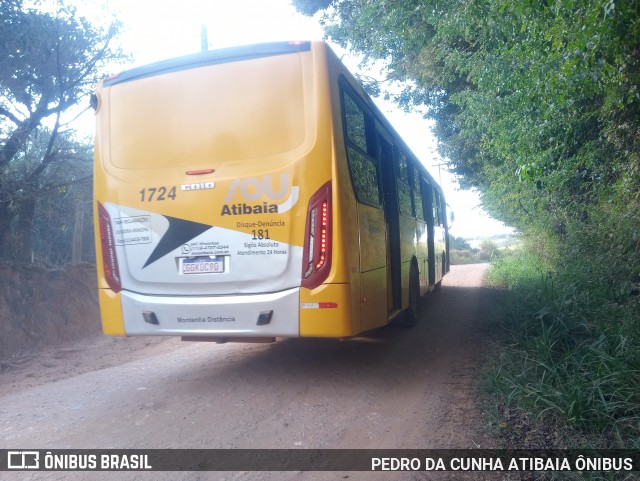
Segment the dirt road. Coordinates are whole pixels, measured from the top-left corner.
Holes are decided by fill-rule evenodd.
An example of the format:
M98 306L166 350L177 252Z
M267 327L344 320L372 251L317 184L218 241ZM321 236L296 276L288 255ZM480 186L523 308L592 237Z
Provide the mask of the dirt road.
M488 306L482 283L486 265L454 266L442 289L425 301L421 323L412 330L392 326L352 340L283 340L271 345L187 343L174 339L116 339L100 337L86 343L45 351L22 368L0 375L0 448L28 448L483 448L498 447L483 431L476 403L475 384L484 347L483 321ZM0 473L1 479L138 479L143 480L300 479L423 479L424 473L345 473L76 473L53 472L47 473Z

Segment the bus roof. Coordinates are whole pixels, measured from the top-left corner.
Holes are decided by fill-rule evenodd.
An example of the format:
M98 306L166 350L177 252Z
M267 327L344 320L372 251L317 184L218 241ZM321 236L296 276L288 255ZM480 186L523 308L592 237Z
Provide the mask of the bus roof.
M120 83L182 70L229 62L238 61L270 56L301 52L310 50L310 41L294 41L292 42L277 42L249 45L206 51L180 57L165 60L131 69L105 79L104 86L112 86Z

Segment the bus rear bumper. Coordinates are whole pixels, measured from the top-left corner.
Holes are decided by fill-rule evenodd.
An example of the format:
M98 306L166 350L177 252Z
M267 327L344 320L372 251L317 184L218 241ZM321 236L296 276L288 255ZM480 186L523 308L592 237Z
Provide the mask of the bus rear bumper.
M171 296L143 295L126 291L120 292L123 314L125 335L151 335L215 337L299 337L299 319L300 287L290 289L274 293L231 296Z

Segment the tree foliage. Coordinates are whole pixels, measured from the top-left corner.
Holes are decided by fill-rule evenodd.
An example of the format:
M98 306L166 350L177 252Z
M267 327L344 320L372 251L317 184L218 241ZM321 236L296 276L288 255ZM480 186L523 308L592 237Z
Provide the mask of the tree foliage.
M55 197L67 191L72 184L90 176L90 153L83 142L78 139L70 124L88 103L88 96L98 80L100 71L108 63L121 58L121 53L113 44L119 29L117 22L105 27L95 26L79 15L73 7L59 3L56 12L40 10L34 6L28 6L21 0L5 0L0 5L0 42L3 46L3 54L0 58L0 257L26 260L31 254L31 245L36 207L39 201L53 201Z
M452 236L451 234L447 234L449 235L449 240L450 248L454 250L471 250L470 244L464 239L465 238Z
M478 187L484 194L484 204L494 215L522 229L528 229L534 216L546 229L564 221L565 216L580 215L597 196L620 183L627 195L640 184L639 137L640 133L640 3L636 0L566 0L526 1L480 0L443 2L432 0L335 0L331 1L297 0L293 3L305 14L321 12L328 36L343 46L363 54L367 60L386 60L389 78L412 82L397 99L406 106L427 105L429 117L433 117L440 150L464 185Z

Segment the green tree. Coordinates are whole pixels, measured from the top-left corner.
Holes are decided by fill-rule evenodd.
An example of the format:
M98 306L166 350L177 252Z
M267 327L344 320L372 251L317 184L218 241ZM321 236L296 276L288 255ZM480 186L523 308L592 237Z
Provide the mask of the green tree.
M585 221L594 205L615 197L619 202L637 208L640 173L640 7L637 0L597 0L591 2L564 0L538 2L483 0L441 2L433 0L293 0L298 9L307 14L321 13L328 37L340 45L360 53L368 60L385 60L389 79L409 82L397 99L404 106L427 105L428 115L434 119L440 152L450 163L451 170L460 175L463 186L480 188L485 207L495 216L524 231L539 228L563 236L568 224Z
M449 238L450 248L456 250L471 250L471 246L470 245L464 238L460 237L456 237L449 234Z
M486 260L490 260L497 250L498 246L490 239L483 239L480 245L480 257Z
M33 219L38 199L45 199L79 180L78 172L87 172L82 168L69 168L77 163L81 151L83 160L87 158L86 152L79 144L70 123L82 110L81 106L88 105L88 97L99 78L99 72L108 64L123 57L120 50L114 46L114 40L119 30L119 24L115 22L105 27L91 25L87 19L79 16L73 7L59 2L57 11L53 13L26 6L22 0L5 0L0 5L0 43L4 46L0 61L0 257L27 261L31 253Z

